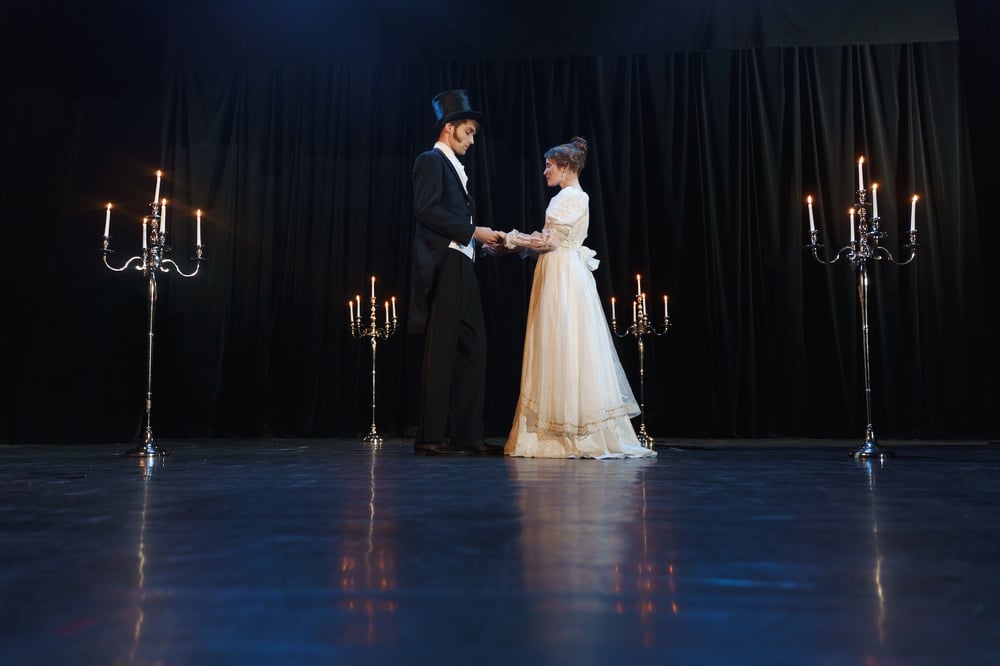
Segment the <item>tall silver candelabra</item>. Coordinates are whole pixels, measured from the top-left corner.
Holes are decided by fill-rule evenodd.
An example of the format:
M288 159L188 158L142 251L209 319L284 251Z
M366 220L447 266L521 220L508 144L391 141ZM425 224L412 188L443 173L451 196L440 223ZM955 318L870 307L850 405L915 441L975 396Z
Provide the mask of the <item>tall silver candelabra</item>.
M204 247L201 242L201 210L197 215L197 235L195 256L191 258L195 263L195 269L189 273L182 271L178 264L165 256L174 249L167 244L166 217L167 199L159 200L161 172L158 171L154 198L149 204L152 213L142 219L142 250L140 254L129 258L123 266L116 268L109 263L109 255L115 251L110 248L110 218L111 204L108 204L104 231L102 253L105 266L115 272L124 272L131 266L147 278L147 361L145 407L146 424L143 443L125 453L126 456L166 456L170 453L156 444L151 424L152 396L152 369L155 311L157 296L157 273L170 273L170 266L183 278L193 278L199 271L201 262L206 261L203 256Z
M391 318L390 314L390 301L384 302L385 312L385 320L383 325L379 326L377 322L377 300L375 294L375 276L371 280L371 291L368 324L364 324L361 315L361 295L356 296L354 301L348 301L350 330L352 335L355 339L369 338L370 342L371 354L371 424L369 433L364 437L362 441L375 447L380 447L383 441L376 428L376 366L377 346L379 339L386 340L397 332L398 322L396 311L396 297L391 297Z
M668 309L668 298L665 294L663 298L664 308L662 326L658 328L648 314L646 299L646 294L641 291L641 275L636 275L637 292L632 300L632 309L633 319L632 324L620 332L616 316L616 298L611 299L612 311L611 328L612 332L616 337L623 338L630 335L635 337L638 345L639 361L640 396L640 427L637 437L641 445L651 450L654 446L654 438L647 433L644 418L645 411L644 388L644 357L645 337L650 336L663 336L670 330L670 321Z
M892 456L893 452L881 448L874 432L871 403L871 387L869 339L868 292L868 265L870 261L880 261L884 259L895 265L904 266L915 260L918 246L916 240L915 211L918 198L915 194L911 200L911 214L908 241L902 248L910 254L905 260L897 261L888 249L879 244L887 236L880 228L880 219L878 211L878 184L872 184L870 190L865 188L863 174L864 156L858 160L858 186L854 205L850 210L850 242L829 259L820 258L819 250L825 246L818 242L819 234L815 225L811 195L807 199L809 218L809 243L805 246L819 263L830 266L843 257L848 260L857 277L857 293L861 317L861 331L864 372L864 387L867 423L864 442L849 454L856 459L876 458L881 459Z

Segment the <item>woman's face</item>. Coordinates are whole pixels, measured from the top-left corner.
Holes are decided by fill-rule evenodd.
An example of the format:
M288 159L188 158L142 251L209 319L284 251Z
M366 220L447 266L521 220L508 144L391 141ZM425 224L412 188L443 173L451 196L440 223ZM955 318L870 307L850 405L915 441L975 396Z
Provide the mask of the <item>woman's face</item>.
M546 159L543 174L546 180L546 184L550 187L561 185L567 176L569 171L568 167L561 167L557 165L550 159Z

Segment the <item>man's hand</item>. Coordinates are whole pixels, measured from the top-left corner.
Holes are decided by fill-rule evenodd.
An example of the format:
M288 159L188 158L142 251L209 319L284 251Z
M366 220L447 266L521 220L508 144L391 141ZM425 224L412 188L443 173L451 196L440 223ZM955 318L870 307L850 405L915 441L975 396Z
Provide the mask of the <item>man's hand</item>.
M481 243L485 245L494 245L503 243L506 235L502 232L493 230L492 228L486 227L479 227L477 226L474 231L473 238Z

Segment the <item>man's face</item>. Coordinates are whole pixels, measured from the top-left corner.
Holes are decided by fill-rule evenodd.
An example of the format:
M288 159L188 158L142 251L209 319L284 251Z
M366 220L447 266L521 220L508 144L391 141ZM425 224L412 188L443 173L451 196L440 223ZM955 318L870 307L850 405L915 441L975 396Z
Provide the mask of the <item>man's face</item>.
M472 120L463 120L456 123L447 123L444 128L444 135L443 140L445 144L449 146L456 155L465 155L469 148L474 144L478 126L476 122Z

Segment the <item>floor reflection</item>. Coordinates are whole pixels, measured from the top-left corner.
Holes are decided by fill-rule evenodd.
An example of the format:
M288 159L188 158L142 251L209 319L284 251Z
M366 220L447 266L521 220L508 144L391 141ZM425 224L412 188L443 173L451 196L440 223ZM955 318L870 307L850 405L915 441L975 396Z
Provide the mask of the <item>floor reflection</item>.
M652 533L646 519L646 472L654 468L657 460L569 461L510 459L509 463L522 520L519 542L524 589L540 600L535 609L539 643L568 641L589 642L609 630L624 631L644 645L654 642L655 617L664 612L677 613L677 603L671 600L664 609L665 590L674 591L673 565L669 560L669 528L660 523L658 532Z
M132 633L132 641L125 664L150 663L144 654L143 633L146 616L147 591L146 584L147 546L146 536L150 489L154 482L154 475L164 467L167 459L162 457L140 457L136 458L128 458L130 464L136 464L142 479L142 489L136 552L136 588L134 594L134 627Z
M880 541L878 511L878 498L877 475L885 465L885 460L867 460L858 461L857 465L863 469L867 476L870 505L871 527L872 541L874 553L873 579L878 609L875 619L875 627L879 646L884 647L886 643L885 629L886 625L886 602L885 591L883 587L883 555Z
M351 643L370 645L391 641L395 632L387 618L399 609L393 593L397 588L394 533L396 526L389 513L380 511L377 472L381 448L372 446L368 452L368 492L367 513L359 515L360 504L341 517L364 525L364 537L342 539L342 552L339 558L339 590L341 594L340 608L348 613L350 619L341 628L342 639Z

